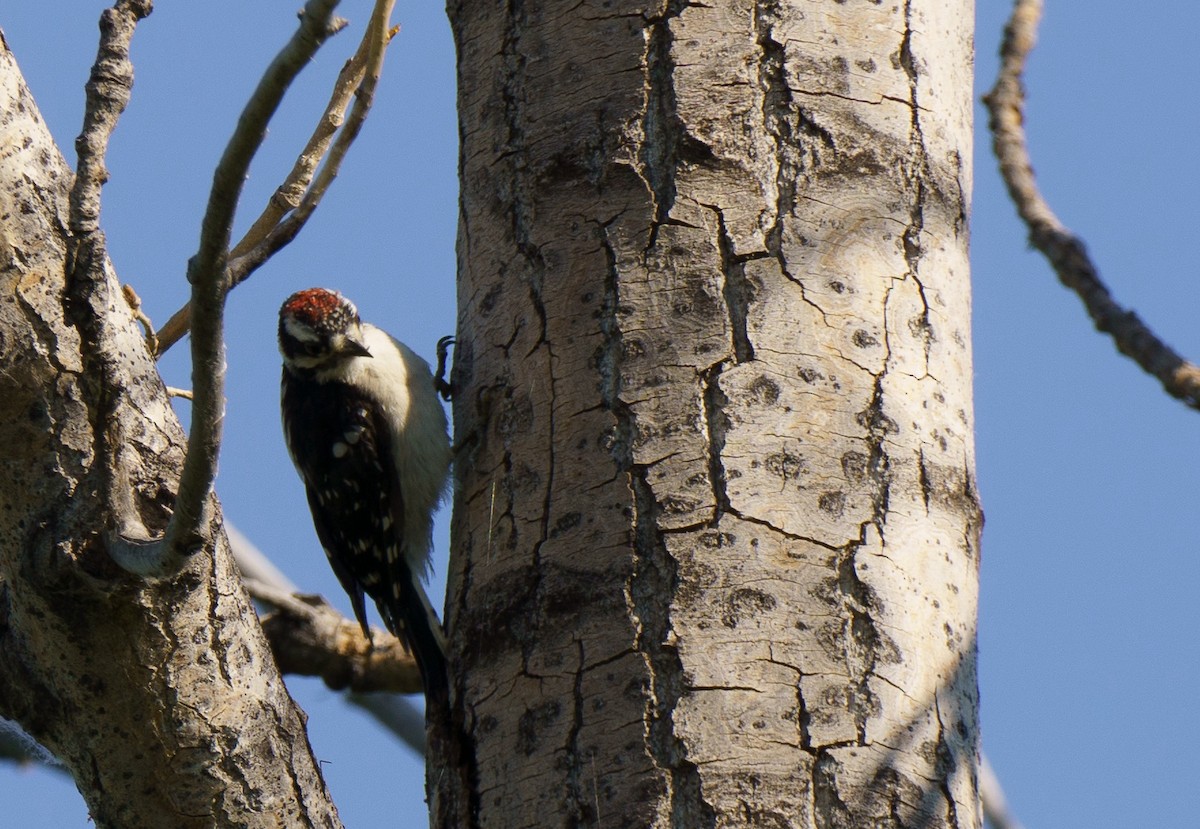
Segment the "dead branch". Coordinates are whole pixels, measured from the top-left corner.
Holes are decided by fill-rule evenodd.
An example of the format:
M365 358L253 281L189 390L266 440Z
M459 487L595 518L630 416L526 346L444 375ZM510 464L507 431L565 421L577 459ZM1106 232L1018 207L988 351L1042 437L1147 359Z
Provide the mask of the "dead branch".
M415 661L397 638L379 629L372 629L372 639L366 638L357 622L346 619L321 597L282 591L261 582L244 579L251 597L274 609L262 617L262 626L267 635L280 670L284 673L319 677L333 690L348 689L359 693L383 691L398 693L418 693L422 688Z
M250 163L265 137L266 126L292 82L328 37L344 25L331 17L338 0L309 0L300 16L298 30L271 63L247 103L215 171L213 185L202 224L199 250L189 263L188 278L193 288L191 301L193 404L188 447L171 518L161 542L128 544L114 548L114 557L124 569L141 574L164 575L177 571L191 553L204 547L210 541L212 497L224 410L225 351L223 337L223 309L229 285L227 266L230 235L236 206Z
M1023 829L1023 825L1011 812L1001 784L986 754L981 756L979 774L979 789L984 815L992 829Z
M107 312L113 300L105 236L99 226L102 188L109 178L105 160L109 140L131 97L134 70L128 52L137 24L152 12L151 0L120 0L101 14L99 47L85 90L85 109L82 130L76 141L77 167L69 198L68 226L70 233L66 286L74 324L90 343L85 358L108 389L127 389L116 376L122 361L122 345ZM108 422L108 428L96 432L96 452L103 460L101 477L103 498L111 510L112 522L108 548L119 552L151 541L153 537L134 502L131 472L138 464L122 418L115 416L127 402L127 394L114 395L105 412L97 412L97 417Z
M1120 352L1132 359L1146 372L1158 379L1168 394L1200 410L1200 368L1180 356L1135 314L1118 304L1102 281L1081 240L1063 225L1039 191L1032 168L1024 127L1025 100L1022 77L1026 61L1035 43L1042 7L1042 0L1017 0L1004 34L1001 50L1001 67L995 86L983 99L990 112L989 126L993 135L993 145L1007 189L1029 231L1030 243L1048 259L1061 282L1080 297L1097 330L1109 334Z
M332 95L307 144L298 156L293 168L243 238L231 249L229 265L229 289L236 287L277 252L293 240L313 213L339 170L344 157L358 135L373 103L375 91L387 45L398 30L390 27L389 21L395 0L377 0L367 28L353 57L346 63L334 84ZM175 312L158 333L158 357L190 331L190 301ZM351 99L355 104L347 117Z

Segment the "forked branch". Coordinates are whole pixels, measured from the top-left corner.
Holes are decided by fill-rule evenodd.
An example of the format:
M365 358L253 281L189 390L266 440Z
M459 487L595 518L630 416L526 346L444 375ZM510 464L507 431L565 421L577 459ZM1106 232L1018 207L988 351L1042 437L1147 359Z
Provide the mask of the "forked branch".
M163 575L176 571L192 552L202 548L212 539L212 485L215 478L224 410L225 351L223 337L223 309L230 282L227 269L231 228L237 203L250 163L264 139L267 125L290 85L326 39L342 26L331 17L338 0L309 0L301 13L298 30L271 63L247 103L215 171L213 184L202 225L199 250L189 263L188 278L192 286L191 304L193 408L188 447L172 515L161 541L121 543L109 544L114 560L128 571L149 575Z
M1024 94L1022 76L1028 55L1033 48L1042 9L1042 0L1016 0L1012 15L1006 27L1001 49L1001 69L994 88L983 98L990 112L989 126L993 135L993 148L1010 195L1029 230L1030 243L1048 259L1061 282L1079 296L1097 329L1110 335L1118 349L1161 383L1168 394L1200 410L1200 368L1178 355L1133 312L1118 305L1103 282L1082 241L1062 224L1038 189L1032 168L1024 127Z
M329 102L305 148L301 151L291 171L243 238L231 250L229 260L229 289L236 287L274 254L292 241L307 222L340 169L341 163L360 131L372 104L387 45L398 30L390 27L390 19L395 0L376 0L370 21L356 52L343 68L337 79ZM190 302L179 309L157 333L158 343L156 354L160 356L190 330Z

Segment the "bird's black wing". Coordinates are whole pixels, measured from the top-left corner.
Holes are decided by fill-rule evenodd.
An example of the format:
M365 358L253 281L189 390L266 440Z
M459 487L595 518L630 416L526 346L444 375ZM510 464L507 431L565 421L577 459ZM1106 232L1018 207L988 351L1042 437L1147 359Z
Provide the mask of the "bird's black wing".
M356 617L366 633L364 593L374 600L388 630L408 641L429 692L432 684L444 689L446 672L440 627L401 545L404 537L404 499L392 452L391 433L378 403L345 384L310 380L284 374L284 410L293 412L293 423L285 428L289 449L305 483L315 528L333 569L351 599ZM297 452L297 439L312 444Z
M378 594L371 593L381 614L392 631L406 640L421 673L427 698L448 701L447 668L445 658L444 635L439 621L419 581L419 575L411 569L409 554L402 541L405 536L403 491L395 463L385 462L379 466L389 480L382 495L394 520L391 526L392 534L387 549L387 571L389 575L386 587ZM383 413L372 408L374 445L382 458L392 459L391 432L383 421Z
M335 574L350 597L358 621L367 632L364 593L377 601L393 591L391 583L402 574L396 571L396 562L401 561L400 541L403 530L403 498L391 468L387 430L379 428L376 404L345 384L310 380L284 374L284 410L292 413L292 423L284 425L289 449L305 485L315 528ZM395 632L390 617L384 623Z

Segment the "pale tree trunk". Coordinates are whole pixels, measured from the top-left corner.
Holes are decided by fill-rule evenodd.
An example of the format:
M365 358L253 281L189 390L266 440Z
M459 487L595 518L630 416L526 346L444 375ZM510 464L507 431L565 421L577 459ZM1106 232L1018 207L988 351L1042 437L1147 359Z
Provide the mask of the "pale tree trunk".
M66 225L71 178L0 35L0 447L0 715L15 720L67 765L98 827L340 826L305 736L303 716L288 696L222 537L216 549L198 549L178 577L148 583L115 566L105 545L115 522L110 494L127 499L147 526L161 531L173 502L185 441L155 366L108 263L87 263Z
M978 827L975 629L980 511L974 483L967 244L971 165L971 2L785 2L498 4L458 0L449 7L459 53L462 187L457 496L448 618L459 667L460 774L434 768L435 824L506 827L613 826Z

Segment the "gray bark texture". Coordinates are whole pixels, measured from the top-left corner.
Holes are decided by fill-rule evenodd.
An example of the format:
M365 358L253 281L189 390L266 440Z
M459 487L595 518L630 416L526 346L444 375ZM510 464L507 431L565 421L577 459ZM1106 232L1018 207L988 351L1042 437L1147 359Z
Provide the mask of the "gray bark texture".
M505 827L979 827L975 626L981 514L974 480L967 214L971 194L971 1L721 0L703 4L592 0L570 5L453 0L450 11L458 52L462 182L456 425L460 449L447 617L458 669L459 775L432 768L434 825Z
M162 383L101 246L83 246L71 234L66 221L72 174L56 148L0 35L0 447L0 715L16 721L63 762L76 781L97 827L341 826L307 742L303 715L288 696L234 567L213 499L209 530L219 543L195 550L178 576L155 582L132 577L112 563L108 546L133 509L140 525L161 533L174 501L185 440Z

